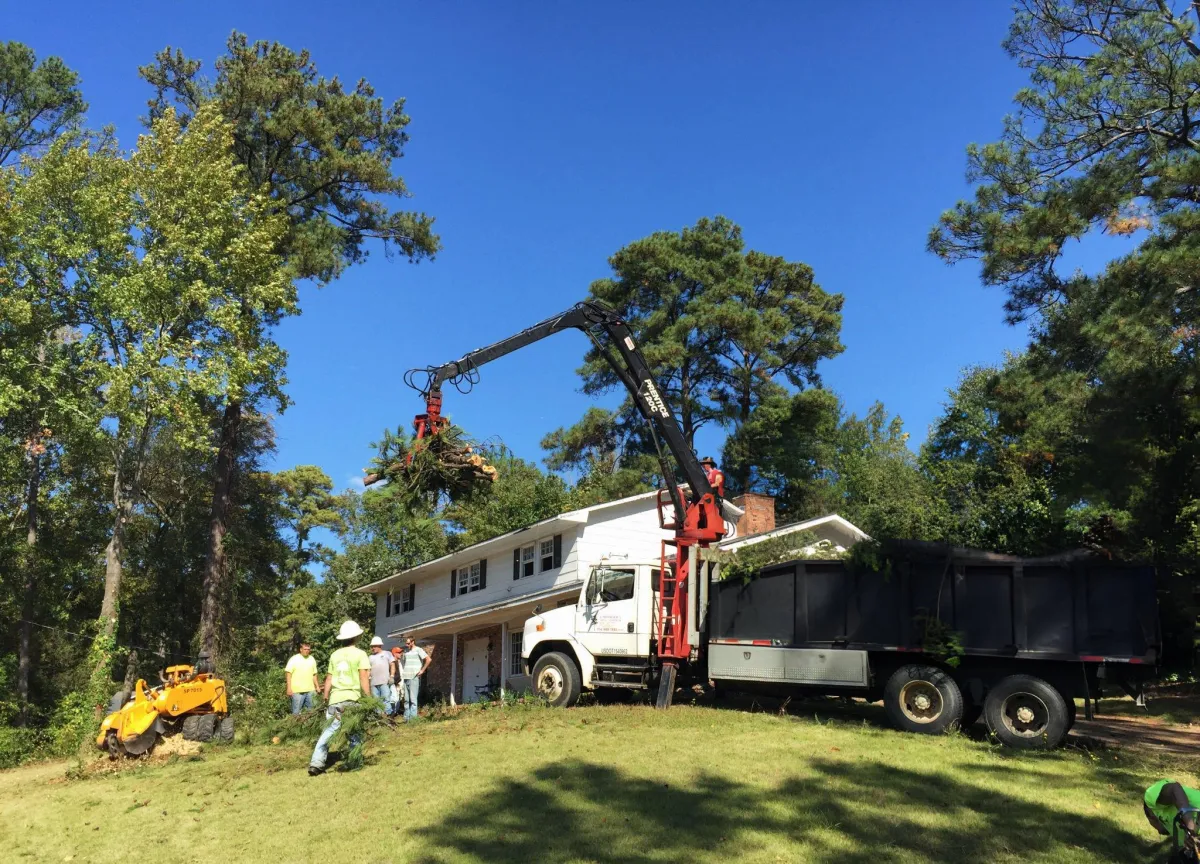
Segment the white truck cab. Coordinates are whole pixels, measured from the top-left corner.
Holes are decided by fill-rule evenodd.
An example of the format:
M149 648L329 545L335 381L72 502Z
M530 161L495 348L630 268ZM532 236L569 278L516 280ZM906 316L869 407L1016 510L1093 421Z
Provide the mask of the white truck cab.
M603 559L591 568L575 604L538 613L525 622L521 656L535 688L555 706L573 705L582 691L603 687L642 689L647 685L650 667L651 641L654 634L655 599L661 563Z

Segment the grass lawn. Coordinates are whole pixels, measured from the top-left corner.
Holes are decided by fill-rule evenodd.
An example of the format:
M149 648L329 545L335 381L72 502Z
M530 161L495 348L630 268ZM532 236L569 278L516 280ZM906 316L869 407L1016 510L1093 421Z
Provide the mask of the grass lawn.
M559 710L520 707L463 712L454 718L381 733L369 744L366 768L310 778L305 774L308 746L210 747L200 757L135 766L116 773L68 781L62 762L0 772L0 843L5 861L123 862L148 857L169 861L342 862L706 862L710 861L819 862L1147 862L1163 859L1164 848L1139 811L1141 791L1164 774L1194 785L1200 765L1154 764L1123 752L1018 754L962 735L930 738L893 732L845 715L830 719L679 705L668 712L628 705Z
M1139 708L1133 700L1127 697L1101 699L1098 703L1096 711L1098 716L1107 716L1156 719L1168 723L1183 725L1200 725L1200 695L1151 695L1147 700L1147 708Z

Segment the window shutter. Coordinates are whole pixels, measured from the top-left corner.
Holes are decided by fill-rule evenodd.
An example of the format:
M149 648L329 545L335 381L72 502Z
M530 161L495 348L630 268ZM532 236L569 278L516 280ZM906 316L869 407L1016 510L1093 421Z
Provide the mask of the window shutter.
M553 564L554 568L559 568L562 564L562 534L558 534L553 536Z
M393 613L392 612L392 601L393 595L391 591L388 591L386 595L386 610L385 617L391 617Z
M516 581L520 579L521 559L520 546L514 550L513 567L513 580Z
M453 598L456 596L457 582L457 571L453 569L451 571L451 586L450 597Z
M479 584L480 590L486 589L487 567L487 558L480 560L480 577Z
M408 604L410 607L415 609L415 582L409 584L406 589L408 596Z

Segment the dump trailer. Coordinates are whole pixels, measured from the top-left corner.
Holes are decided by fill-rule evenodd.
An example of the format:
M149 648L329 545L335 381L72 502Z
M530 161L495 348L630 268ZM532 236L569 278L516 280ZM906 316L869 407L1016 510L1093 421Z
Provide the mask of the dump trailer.
M1123 691L1140 698L1142 681L1154 674L1160 651L1154 568L1114 563L1087 550L1042 558L1023 558L934 544L907 542L890 544L870 567L850 560L796 560L769 567L747 579L721 579L719 564L698 562L692 656L678 673L682 682L711 682L718 692L743 691L779 696L821 694L882 700L892 724L906 731L933 734L974 723L982 715L1001 743L1025 748L1056 747L1074 723L1077 697L1089 704L1103 693ZM525 624L523 654L535 687L555 704L570 705L583 689L648 689L658 685L653 641L661 567L674 564L606 562L594 566L575 606L538 613Z

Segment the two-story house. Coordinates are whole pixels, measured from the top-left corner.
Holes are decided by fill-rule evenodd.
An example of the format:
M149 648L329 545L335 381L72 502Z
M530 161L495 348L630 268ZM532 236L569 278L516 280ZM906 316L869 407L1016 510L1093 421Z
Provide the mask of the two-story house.
M521 665L521 641L524 622L535 610L575 603L591 567L603 559L658 560L662 541L671 535L660 528L655 493L651 492L565 513L454 552L357 589L376 596L375 634L382 637L388 647L411 635L433 656L425 690L431 698L439 696L455 703L476 701L487 691L529 687ZM724 545L805 529L839 546L847 547L867 535L836 514L776 529L773 498L749 494L733 501L745 512L736 526L730 524Z

